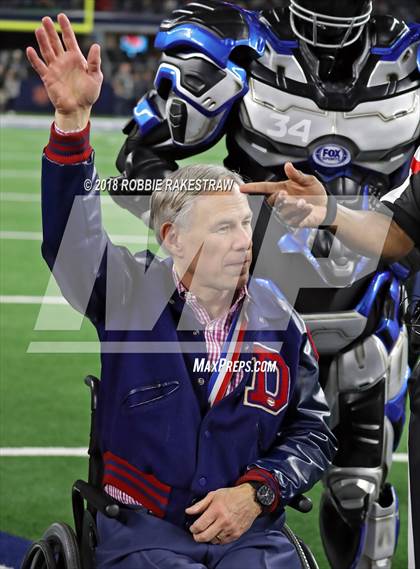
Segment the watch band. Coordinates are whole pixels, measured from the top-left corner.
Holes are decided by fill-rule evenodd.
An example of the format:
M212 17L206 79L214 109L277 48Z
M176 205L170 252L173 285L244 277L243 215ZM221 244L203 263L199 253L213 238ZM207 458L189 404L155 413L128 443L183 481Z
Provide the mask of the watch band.
M254 489L256 493L260 487L265 484L264 482L260 481L254 481L253 480L246 482L249 484L250 484Z
M257 497L257 493L259 489L263 484L264 486L264 482L254 481L248 481L249 484L253 487L254 491L254 499L255 503L259 505L261 509L261 514L259 515L263 515L266 513L266 509L259 501Z
M332 195L327 195L327 202L326 215L322 223L319 227L322 228L326 228L330 227L333 223L336 217L337 213L337 207L338 207L336 198Z
M263 515L271 511L272 502L269 504L265 504L260 501L258 494L259 490L264 487L266 488L273 493L273 500L274 502L275 496L274 492L271 489L265 482L259 481L249 481L248 483L253 487L255 492L254 495L254 501L259 505L262 510L261 515Z

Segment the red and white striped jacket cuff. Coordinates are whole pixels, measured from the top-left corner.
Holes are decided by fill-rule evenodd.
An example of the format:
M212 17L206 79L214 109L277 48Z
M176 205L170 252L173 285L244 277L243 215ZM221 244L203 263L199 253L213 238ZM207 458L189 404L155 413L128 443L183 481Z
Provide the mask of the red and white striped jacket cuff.
M58 132L55 127L55 123L51 124L50 137L48 144L44 150L45 155L51 160L60 164L75 164L87 161L90 157L93 150L90 144L90 121L83 130L77 132L67 133Z
M249 482L260 482L265 484L269 486L275 493L276 497L271 507L269 508L268 513L274 512L278 508L280 501L280 488L277 480L273 474L266 470L259 468L252 468L239 478L235 484L237 486Z

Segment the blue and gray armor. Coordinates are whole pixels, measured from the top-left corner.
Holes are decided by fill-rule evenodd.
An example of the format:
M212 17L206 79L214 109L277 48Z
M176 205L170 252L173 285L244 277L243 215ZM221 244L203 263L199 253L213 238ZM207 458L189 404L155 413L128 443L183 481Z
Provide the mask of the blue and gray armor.
M346 200L346 205L368 207L372 200L399 186L407 176L409 164L420 139L420 76L418 64L420 25L408 25L390 16L370 17L371 4L365 1L366 9L353 23L347 21L345 36L332 42L332 52L318 39L315 26L304 28L313 13L300 2L292 0L290 8L255 13L224 2L204 0L188 3L163 22L155 41L162 54L153 89L138 102L132 119L125 129L127 139L116 163L126 177L160 177L177 167L175 161L202 152L226 136L227 155L224 164L247 180L284 179L284 163L291 160L298 168L321 179L331 194ZM386 480L404 422L406 387L409 376L407 332L401 318L401 305L405 294L401 281L406 275L404 266L370 266L368 260L348 250L328 231L306 229L292 232L261 207L256 225L255 246L262 249L254 269L278 284L309 325L320 354L321 377L333 414L333 429L341 444L333 466L325 475L321 512L321 532L326 552L333 569L356 569L390 568L398 537L398 499L393 488ZM120 203L138 215L145 213L142 199ZM324 23L333 36L339 18L330 16ZM117 191L113 196L117 203L121 199Z

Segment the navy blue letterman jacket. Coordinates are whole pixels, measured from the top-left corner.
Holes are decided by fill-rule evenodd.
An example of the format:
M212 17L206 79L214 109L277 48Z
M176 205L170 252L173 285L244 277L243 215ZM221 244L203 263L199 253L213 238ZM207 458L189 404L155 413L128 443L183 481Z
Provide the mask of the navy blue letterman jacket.
M100 198L94 188L96 176L87 128L81 133L64 136L53 131L43 159L42 184L43 255L67 300L94 323L101 345L101 376L97 424L104 460L104 485L110 484L134 498L156 515L178 525L186 523L185 508L210 491L251 480L261 480L274 485L279 498L275 506L279 514L294 496L307 490L320 479L336 453L335 439L328 426L329 411L319 383L316 355L303 322L271 282L251 278L246 309L248 326L244 337L240 359L247 362L269 360L277 363L275 372L247 371L238 387L203 413L197 395L197 382L206 388L209 372L194 369L194 361L205 357L203 332L192 311L179 296L172 276L170 259L161 260L146 252L133 255L125 248L112 244L101 223Z

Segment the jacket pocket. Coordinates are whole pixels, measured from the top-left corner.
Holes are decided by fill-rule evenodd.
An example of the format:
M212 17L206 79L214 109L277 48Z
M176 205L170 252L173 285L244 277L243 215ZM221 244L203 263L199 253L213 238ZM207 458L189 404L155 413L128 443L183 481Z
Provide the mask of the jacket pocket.
M164 382L158 383L136 387L130 390L123 399L122 404L123 409L127 411L138 409L149 406L154 406L154 404L169 398L180 388L180 381L166 381Z

